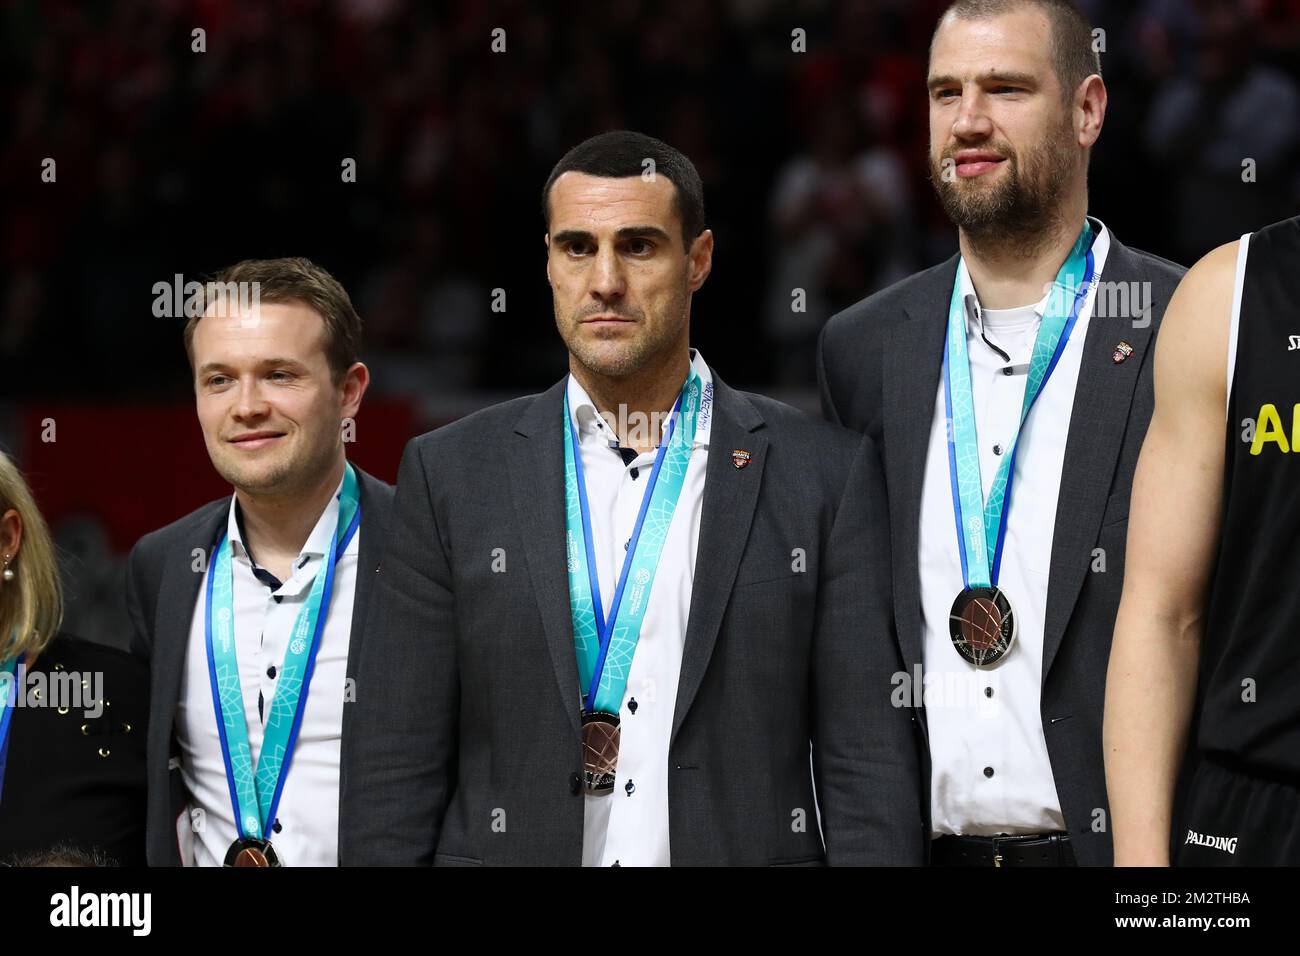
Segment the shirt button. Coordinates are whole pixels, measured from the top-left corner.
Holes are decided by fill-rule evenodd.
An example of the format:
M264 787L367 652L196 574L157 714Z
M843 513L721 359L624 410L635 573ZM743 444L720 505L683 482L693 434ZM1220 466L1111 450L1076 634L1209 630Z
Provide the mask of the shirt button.
M986 778L992 778L994 775L994 769L991 767L985 767L983 772Z
M995 444L992 449L994 454L1000 456L1003 452L1003 448L1001 444Z
M994 692L992 687L986 687L984 691L986 697L993 698Z
M626 552L629 548L630 544L630 539L629 539L625 541L624 545L624 549Z
M626 794L630 797L635 790L635 786L632 780L629 779L626 784L625 787Z
M635 698L630 698L628 704L628 708L631 714L635 715L639 705L635 700Z
M580 793L582 785L581 776L575 772L570 774L569 783L571 794L576 795Z
M1006 376L1011 376L1013 373L1013 366L1007 366L1002 369L1003 374Z
M278 834L282 831L282 827L277 818L273 823L272 828L274 832Z
M267 670L267 676L272 679L275 679L277 672L275 665L270 665Z

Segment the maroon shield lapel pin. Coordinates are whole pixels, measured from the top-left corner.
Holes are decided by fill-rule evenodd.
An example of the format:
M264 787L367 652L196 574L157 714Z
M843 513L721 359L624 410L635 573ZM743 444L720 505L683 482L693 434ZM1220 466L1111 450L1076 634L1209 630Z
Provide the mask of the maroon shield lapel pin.
M1121 340L1116 346L1112 356L1112 359L1115 364L1119 364L1123 362L1132 354L1134 350L1132 345L1126 341Z
M732 453L732 460L733 464L736 469L742 469L749 465L752 456L747 450L741 449L735 449Z

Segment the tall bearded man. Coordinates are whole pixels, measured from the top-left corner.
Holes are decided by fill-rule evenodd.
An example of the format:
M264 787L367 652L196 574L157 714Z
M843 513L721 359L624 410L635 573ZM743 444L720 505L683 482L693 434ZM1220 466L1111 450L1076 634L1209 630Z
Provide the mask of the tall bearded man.
M1122 582L1129 495L1136 459L1153 406L1151 343L1181 268L1125 246L1088 209L1087 166L1103 125L1107 98L1089 22L1066 0L958 0L942 15L932 41L928 77L932 178L944 209L958 228L960 254L882 291L830 319L819 346L819 377L826 416L872 437L883 455L890 511L897 633L907 670L925 684L915 723L927 757L921 773L932 863L939 865L1108 865L1112 857L1101 743L1103 680Z

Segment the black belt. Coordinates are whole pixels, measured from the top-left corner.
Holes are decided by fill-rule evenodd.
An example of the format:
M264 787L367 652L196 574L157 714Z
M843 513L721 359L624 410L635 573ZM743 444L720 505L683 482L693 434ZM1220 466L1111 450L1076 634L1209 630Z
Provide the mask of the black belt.
M931 841L931 866L1045 866L1056 867L1077 865L1068 835L1064 833L1012 836L969 836L945 835Z

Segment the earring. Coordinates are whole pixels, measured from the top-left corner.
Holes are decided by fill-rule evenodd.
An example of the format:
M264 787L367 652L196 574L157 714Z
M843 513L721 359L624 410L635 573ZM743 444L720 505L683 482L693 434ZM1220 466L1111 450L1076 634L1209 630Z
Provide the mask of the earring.
M14 571L9 566L10 557L5 555L4 562L4 569L2 575L4 581L12 581L15 576Z

